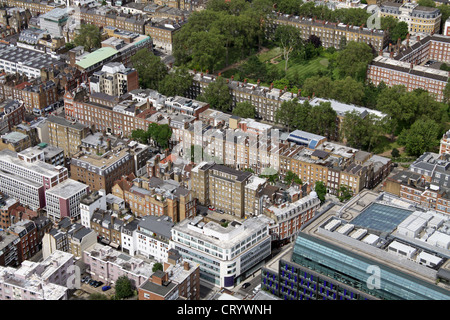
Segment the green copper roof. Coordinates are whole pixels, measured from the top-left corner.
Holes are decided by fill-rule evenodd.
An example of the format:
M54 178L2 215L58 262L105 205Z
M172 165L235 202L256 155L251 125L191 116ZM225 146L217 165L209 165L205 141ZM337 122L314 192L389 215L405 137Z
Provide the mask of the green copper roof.
M87 55L76 64L84 69L86 69L96 64L101 62L106 59L118 53L119 52L115 49L110 47L102 47Z

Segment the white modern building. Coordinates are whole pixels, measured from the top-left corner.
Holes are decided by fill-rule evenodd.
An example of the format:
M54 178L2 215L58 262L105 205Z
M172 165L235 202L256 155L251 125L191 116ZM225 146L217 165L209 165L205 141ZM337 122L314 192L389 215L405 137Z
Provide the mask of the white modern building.
M16 152L5 149L0 152L0 192L4 193L9 196L18 200L23 204L29 206L33 211L45 207L45 191L55 186L68 178L68 172L67 168L60 166L54 166L39 160L32 162L28 162L19 158Z
M254 272L271 252L271 241L267 224L264 217L257 217L245 219L241 222L235 221L230 222L225 226L213 221L206 222L202 216L198 216L192 219L186 219L174 226L172 230L171 248L178 250L182 257L200 264L200 274L201 278L219 287L233 287L240 282L241 277L245 277Z
M67 179L45 192L47 216L54 221L58 221L62 218L67 217L78 219L80 215L80 199L89 192L89 186L85 184L72 179Z
M105 190L103 189L84 195L80 200L80 221L83 226L90 228L90 222L93 214L96 209L106 210L107 206Z
M39 16L40 24L40 28L49 32L52 37L63 37L63 29L67 22L69 18L69 10L65 8L56 8L52 10Z

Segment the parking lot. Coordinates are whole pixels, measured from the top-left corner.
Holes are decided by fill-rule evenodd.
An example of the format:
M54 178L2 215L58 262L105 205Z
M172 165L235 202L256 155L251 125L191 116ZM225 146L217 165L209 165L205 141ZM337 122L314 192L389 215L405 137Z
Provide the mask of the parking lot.
M84 299L88 299L91 294L96 293L100 293L105 295L109 298L115 294L115 291L113 286L111 286L108 290L104 291L103 292L102 288L107 285L106 283L100 282L94 283L94 279L93 281L89 276L83 276L81 280L81 286L77 293L75 295L76 297Z

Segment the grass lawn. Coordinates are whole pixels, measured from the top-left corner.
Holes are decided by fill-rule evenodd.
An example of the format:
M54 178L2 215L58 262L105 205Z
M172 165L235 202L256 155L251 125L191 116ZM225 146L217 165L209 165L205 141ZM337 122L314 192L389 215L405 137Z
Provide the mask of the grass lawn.
M320 56L308 61L302 62L295 62L291 60L288 65L287 76L294 75L296 72L299 77L303 77L308 75L315 74L320 70L324 70L327 69L329 62L330 54L324 51ZM284 60L282 56L281 48L275 47L257 55L261 62L273 63L273 65L280 70L284 71ZM229 78L233 75L236 75L238 72L237 68L230 68L222 73L223 77ZM261 84L264 85L270 85L268 84Z
M321 56L306 62L296 63L291 60L288 65L287 76L296 73L301 77L310 74L314 74L318 72L316 71L327 69L329 61L329 54L325 52ZM270 61L274 59L275 64L279 69L284 71L284 67L285 63L283 58L281 48L277 47L269 50L258 55L259 59L263 62Z
M258 55L259 60L262 62L270 61L271 59L276 57L282 54L281 48L277 47L274 48L269 50L261 53L259 54Z

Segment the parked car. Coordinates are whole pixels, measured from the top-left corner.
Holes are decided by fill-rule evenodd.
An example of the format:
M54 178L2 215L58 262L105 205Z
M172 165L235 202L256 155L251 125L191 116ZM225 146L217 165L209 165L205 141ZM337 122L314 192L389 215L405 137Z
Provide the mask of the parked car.
M111 287L106 285L107 286L103 286L102 289L102 291L106 291L110 289L111 289Z
M244 289L248 288L251 284L247 282L243 284L242 287Z
M96 281L92 279L93 280L91 280L87 283L92 286L95 286L93 285L97 282Z

